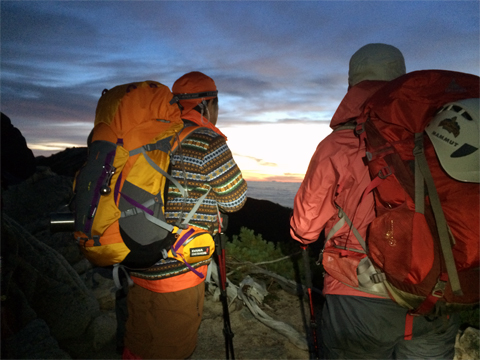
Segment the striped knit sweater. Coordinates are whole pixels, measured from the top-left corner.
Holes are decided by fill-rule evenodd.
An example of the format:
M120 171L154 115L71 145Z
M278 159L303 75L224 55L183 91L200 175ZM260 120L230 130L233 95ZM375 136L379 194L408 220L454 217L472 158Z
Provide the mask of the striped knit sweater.
M218 231L217 212L217 204L222 212L236 212L244 205L246 198L247 184L233 158L224 138L209 128L200 128L191 133L188 137L176 151L172 157L171 175L185 187L184 171L185 171L188 194L188 198L183 198L174 184L170 183L166 202L165 215L166 221L174 225L181 216L186 217L199 198L211 188L206 198L189 223L214 234ZM185 120L186 126L195 126L197 125Z

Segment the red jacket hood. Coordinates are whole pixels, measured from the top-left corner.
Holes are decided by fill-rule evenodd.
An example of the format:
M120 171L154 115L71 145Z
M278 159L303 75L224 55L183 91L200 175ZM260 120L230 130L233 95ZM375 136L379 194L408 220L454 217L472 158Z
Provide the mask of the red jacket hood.
M385 85L388 81L362 81L362 82L350 88L338 107L331 120L330 127L333 129L361 115L365 106L366 101L377 91Z

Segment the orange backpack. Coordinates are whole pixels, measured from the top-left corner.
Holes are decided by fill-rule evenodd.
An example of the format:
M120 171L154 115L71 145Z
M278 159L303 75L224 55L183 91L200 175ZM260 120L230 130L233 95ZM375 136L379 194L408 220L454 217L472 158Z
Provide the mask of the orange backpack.
M210 234L187 225L190 219L208 193L201 197L194 208L181 224L173 226L165 222L164 211L166 182L171 181L185 197L189 192L169 174L170 156L177 149L181 152L181 143L196 127L185 129L178 106L169 102L173 97L168 87L152 80L116 86L109 90L104 90L98 103L87 162L77 173L74 184L75 237L87 259L99 267L120 264L135 269L145 268L168 256L187 263L200 261L210 258L214 250L213 240Z

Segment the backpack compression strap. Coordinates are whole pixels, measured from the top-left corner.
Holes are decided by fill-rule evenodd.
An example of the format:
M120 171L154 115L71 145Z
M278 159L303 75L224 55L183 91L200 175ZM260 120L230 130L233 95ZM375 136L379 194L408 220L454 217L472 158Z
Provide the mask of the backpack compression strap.
M424 201L424 181L427 187L431 205L437 226L441 247L452 291L455 295L459 296L463 295L460 284L451 247L452 245L450 238L451 237L454 244L453 235L449 229L431 173L424 152L423 138L424 133L415 133L415 149L414 147L415 163L416 211L423 213ZM439 279L436 288L440 286L444 287L445 284L441 285L440 282L443 281ZM422 198L420 199L417 205L417 198Z
M147 151L159 150L163 151L167 153L170 151L170 143L172 136L167 138L163 139L154 144L148 144L138 148L130 151L129 156L133 156L142 153L149 164L151 166L160 173L173 183L179 189L183 196L188 195L187 190L175 179L169 174L159 167L148 155Z

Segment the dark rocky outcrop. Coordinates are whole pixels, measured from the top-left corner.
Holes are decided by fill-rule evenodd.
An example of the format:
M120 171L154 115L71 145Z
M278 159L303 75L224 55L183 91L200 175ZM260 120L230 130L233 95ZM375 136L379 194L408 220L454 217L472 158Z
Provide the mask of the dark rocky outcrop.
M69 201L71 196L72 178L58 175L45 168L37 168L37 174L22 183L10 187L2 192L2 324L2 358L86 358L90 352L100 349L114 339L116 322L113 312L115 295L113 281L103 276L85 260L69 233L51 234L49 227L49 214L56 211Z
M87 147L78 147L76 148L69 148L61 152L51 155L48 157L42 156L36 157L36 166L42 166L49 167L52 171L59 175L73 177L85 162L87 159L88 151Z
M231 239L233 235L239 234L241 226L254 230L256 234L261 234L263 239L275 243L285 243L292 240L290 236L289 220L292 210L277 204L271 202L267 200L260 200L248 197L244 207L235 213L228 214L228 225L225 234Z
M1 114L1 132L0 130L1 140L1 187L6 189L10 185L18 184L33 175L35 171L35 160L33 152L28 147L25 138L18 128L13 125L9 117L2 113Z

